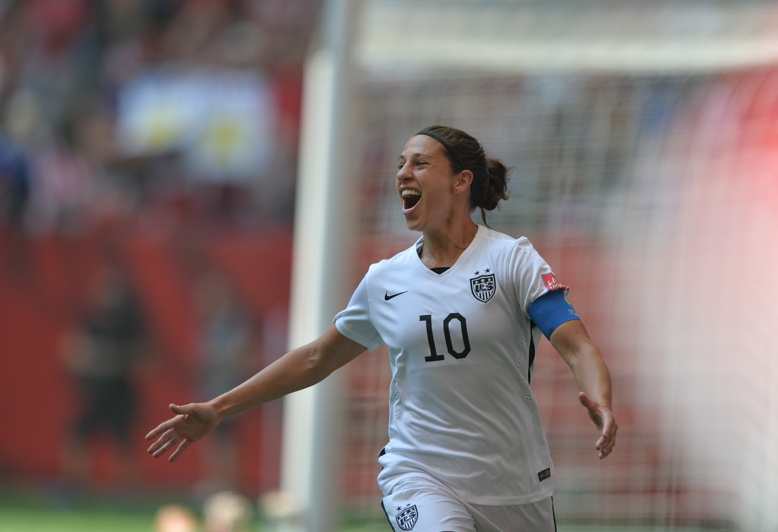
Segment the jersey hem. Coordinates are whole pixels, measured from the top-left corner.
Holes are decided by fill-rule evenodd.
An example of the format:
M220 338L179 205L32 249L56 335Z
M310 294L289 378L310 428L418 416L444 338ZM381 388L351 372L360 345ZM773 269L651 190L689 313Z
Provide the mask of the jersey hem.
M386 479L378 484L385 497L407 489L409 483L413 484L418 479L422 482L432 482L440 488L448 491L458 499L466 503L483 506L509 506L531 504L545 499L554 495L554 485L550 484L535 492L525 495L486 496L482 497L475 496L471 493L461 491L428 472L418 471L410 473L401 473L401 479Z

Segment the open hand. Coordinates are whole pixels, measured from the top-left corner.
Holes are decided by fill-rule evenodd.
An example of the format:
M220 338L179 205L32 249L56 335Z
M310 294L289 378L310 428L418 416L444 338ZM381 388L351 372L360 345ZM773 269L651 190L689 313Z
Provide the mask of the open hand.
M606 458L612 451L615 444L616 435L618 428L614 415L610 408L591 400L585 392L579 392L579 402L587 409L589 416L601 432L600 438L596 442L595 448L599 453L599 459Z
M207 403L193 403L182 406L172 404L168 406L176 416L164 422L147 434L146 440L157 440L149 447L148 452L156 459L175 447L169 458L170 463L176 461L192 443L211 433L221 421L213 408Z

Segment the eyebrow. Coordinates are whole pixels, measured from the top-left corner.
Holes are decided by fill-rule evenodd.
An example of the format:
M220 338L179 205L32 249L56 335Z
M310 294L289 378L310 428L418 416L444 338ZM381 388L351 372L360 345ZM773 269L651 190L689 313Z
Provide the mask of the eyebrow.
M410 158L417 157L430 157L433 155L423 152L414 152L410 154ZM398 160L406 160L405 154L401 154L398 156Z

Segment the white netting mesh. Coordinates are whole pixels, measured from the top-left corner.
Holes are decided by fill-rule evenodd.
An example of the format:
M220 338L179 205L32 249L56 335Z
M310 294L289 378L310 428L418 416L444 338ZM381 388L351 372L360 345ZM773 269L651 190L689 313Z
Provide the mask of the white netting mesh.
M778 267L778 60L734 67L726 61L695 70L675 56L669 68L565 68L554 47L538 45L556 34L587 44L608 21L620 24L618 35L629 35L632 22L640 40L666 46L663 35L678 40L691 19L687 10L661 2L662 17L637 8L608 20L606 4L600 4L599 20L579 5L570 16L563 3L502 3L492 16L532 16L536 47L555 68L478 69L402 62L363 36L363 48L377 53L376 63L364 52L356 87L354 128L348 133L359 170L359 271L410 244L418 235L406 230L393 182L397 157L407 139L422 127L440 123L460 128L476 136L491 154L513 167L510 199L488 218L493 227L515 236L527 235L572 291L572 300L607 359L614 377L614 396L621 429L615 454L601 463L592 451L596 432L576 400L577 388L567 367L544 340L534 383L557 467L557 514L562 523L608 523L622 526L648 524L667 530L690 526L754 531L778 529L778 452L778 366L771 328L776 324L778 291L770 279ZM376 454L385 442L389 367L383 350L353 363L347 454L347 497L366 516L379 516ZM687 3L706 23L689 37L699 48L692 64L728 43L752 44L778 21L778 12L765 3L737 2ZM395 19L417 27L431 9L425 6ZM377 11L388 17L386 3L374 2L365 19L368 26ZM565 34L565 27L575 27L576 16L589 27ZM488 27L486 6L479 14L479 28Z

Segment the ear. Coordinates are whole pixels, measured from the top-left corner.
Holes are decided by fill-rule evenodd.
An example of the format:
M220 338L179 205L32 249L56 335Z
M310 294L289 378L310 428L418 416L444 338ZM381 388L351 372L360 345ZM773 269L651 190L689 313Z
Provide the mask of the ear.
M469 194L469 190L471 185L473 181L474 176L470 170L464 170L456 174L454 178L453 189L455 193L466 192Z

